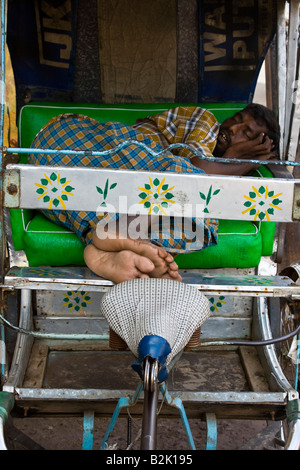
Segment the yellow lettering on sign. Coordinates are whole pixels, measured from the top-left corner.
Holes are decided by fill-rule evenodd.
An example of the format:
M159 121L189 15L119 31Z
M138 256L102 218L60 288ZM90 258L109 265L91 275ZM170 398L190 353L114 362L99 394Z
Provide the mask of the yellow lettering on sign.
M226 14L226 2L220 1L220 5L216 8L208 10L205 14L205 25L218 30L221 32L204 32L203 37L203 43L205 66L204 71L254 70L257 65L247 63L243 66L241 62L238 64L214 64L214 61L226 57L227 54L226 47L220 47L221 43L225 46L227 38L225 33L226 29L225 12ZM243 60L255 59L255 53L249 50L246 41L242 39L253 36L255 29L254 17L244 15L246 7L249 15L249 8L254 8L254 0L232 0L232 38L234 38L232 54L232 59ZM203 0L209 5L210 0Z
M205 24L209 26L217 28L223 30L225 30L226 24L223 20L223 15L225 12L225 6L220 6L222 7L217 8L212 11L205 14Z
M255 58L254 52L249 51L247 50L247 46L245 42L241 40L237 40L239 41L235 41L233 45L233 58L236 59L251 59Z
M225 42L226 40L226 35L224 34L220 34L205 32L203 36L204 39L210 41L208 42L204 42L204 52L206 53L210 53L209 55L205 55L205 62L207 62L218 59L225 56L226 54L226 49L224 48L216 47L219 45Z
M47 18L43 17L43 26L50 29L58 29L67 31L71 31L72 27L71 26L71 22L67 20L62 20L71 10L71 0L66 0L63 4L56 8L46 2L48 1L43 0L41 6L43 13L49 17Z
M243 17L243 18L242 22L239 17L233 17L233 23L238 23L247 25L245 29L234 30L233 33L233 37L248 37L254 34L254 19L249 17Z
M58 34L56 33L45 32L44 39L47 43L48 42L56 44L60 44L64 46L65 47L60 49L60 58L62 59L69 60L70 58L71 51L72 45L72 39L70 36Z
M40 63L49 66L63 68L69 68L69 63L71 55L72 43L72 38L69 33L72 29L71 21L63 19L67 14L71 12L71 0L67 0L62 4L57 7L50 5L46 0L42 0L41 4L41 8L43 16L41 19L40 15L38 1L35 0L35 6L37 26ZM53 60L45 57L43 44L47 42L63 46L59 50L59 56ZM49 31L44 31L44 29L49 29ZM57 30L61 30L58 34Z

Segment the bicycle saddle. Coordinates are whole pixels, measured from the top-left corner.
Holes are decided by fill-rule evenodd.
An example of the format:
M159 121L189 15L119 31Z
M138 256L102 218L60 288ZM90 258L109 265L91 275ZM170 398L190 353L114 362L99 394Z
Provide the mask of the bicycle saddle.
M167 279L160 279L151 278L147 279L137 279L121 283L114 286L103 297L101 304L101 310L109 325L126 343L131 351L137 358L137 362L131 365L142 378L142 366L144 359L148 356L157 359L160 367L158 375L158 382L166 380L168 373L168 366L173 358L185 347L192 335L210 315L209 303L205 296L199 292L196 288L180 282Z

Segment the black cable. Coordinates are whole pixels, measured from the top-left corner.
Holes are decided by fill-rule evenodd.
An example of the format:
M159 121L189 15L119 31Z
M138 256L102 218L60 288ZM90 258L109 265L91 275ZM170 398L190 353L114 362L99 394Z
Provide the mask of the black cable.
M269 339L270 340L254 341L227 341L222 343L228 345L241 346L264 346L273 344L281 342L291 338L292 337L296 335L300 332L300 324L295 330L281 337Z

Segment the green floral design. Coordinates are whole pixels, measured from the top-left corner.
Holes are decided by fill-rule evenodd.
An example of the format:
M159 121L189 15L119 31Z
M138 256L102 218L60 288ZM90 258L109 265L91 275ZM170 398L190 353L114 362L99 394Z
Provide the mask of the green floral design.
M216 189L214 192L211 185L209 189L208 194L207 195L203 194L205 193L199 192L200 196L205 202L206 207L204 208L203 212L208 213L209 213L209 210L207 206L208 206L213 196L217 195L221 190L222 189Z
M63 307L67 307L71 311L75 310L77 312L83 312L83 310L89 305L87 304L93 303L89 300L91 299L89 292L83 292L85 291L77 292L69 291L65 294Z
M226 304L225 297L226 296L220 296L216 299L213 297L208 298L209 301L211 305L210 306L210 310L211 312L215 312L216 310L217 314L221 308Z
M253 279L254 278L249 277L245 277L245 283L248 284L260 286L264 286L268 285L270 286L274 285L274 280L266 277L260 276L259 277L259 278L257 277Z
M275 194L275 192L269 190L268 186L261 186L258 188L252 186L252 191L249 192L248 195L243 195L246 201L243 205L247 208L241 212L244 214L248 213L252 216L254 221L258 220L262 221L264 220L271 221L271 218L275 210L283 210L279 206L283 201L279 198L283 193L279 193Z
M51 209L53 205L56 209L60 204L66 211L66 206L65 204L68 200L69 196L73 196L73 192L75 188L70 185L71 180L67 181L67 178L61 178L59 173L52 172L50 176L44 174L44 178L41 178L40 183L35 183L38 189L35 191L38 195L38 199L42 198L44 203L48 204L48 209Z
M174 195L171 191L173 190L175 186L171 187L166 183L164 178L160 181L157 177L153 181L149 176L149 183L145 184L143 188L137 188L142 191L139 195L140 200L141 198L140 204L143 204L144 208L148 209L148 213L149 215L153 213L157 215L157 214L161 213L167 215L165 211L169 206L171 204L175 203L174 199Z
M61 276L61 272L50 267L49 268L45 267L46 268L40 268L36 269L32 268L27 270L26 273L28 276L45 277L59 277Z
M102 207L107 207L106 205L106 201L109 191L113 189L117 186L117 183L111 183L113 184L109 185L109 179L106 180L106 181L103 189L97 186L96 185L97 192L103 196L103 202L99 205Z

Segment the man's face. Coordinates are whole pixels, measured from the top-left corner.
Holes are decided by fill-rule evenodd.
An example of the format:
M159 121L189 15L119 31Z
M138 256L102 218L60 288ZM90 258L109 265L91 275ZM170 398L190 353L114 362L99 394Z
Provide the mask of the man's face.
M254 119L252 115L246 111L242 111L237 113L232 117L227 119L221 124L220 128L214 153L214 156L221 157L227 149L229 147L235 144L243 142L247 142L256 138L262 133L267 133L268 129L266 125L258 122Z

